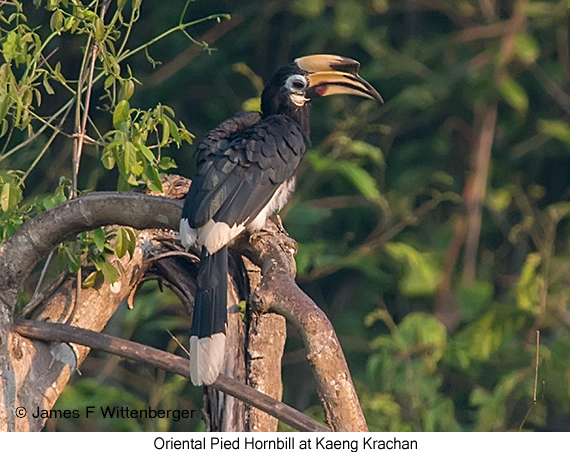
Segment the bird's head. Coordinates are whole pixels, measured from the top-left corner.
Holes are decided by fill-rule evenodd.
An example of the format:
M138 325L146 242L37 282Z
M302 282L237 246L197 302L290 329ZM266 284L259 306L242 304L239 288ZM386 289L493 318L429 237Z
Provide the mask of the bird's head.
M340 56L319 54L297 58L294 62L280 68L265 87L262 95L261 106L264 117L279 114L283 114L293 117L300 125L308 139L310 102L312 98L338 94L351 94L382 101L380 94L365 80L357 74L360 65L358 61Z

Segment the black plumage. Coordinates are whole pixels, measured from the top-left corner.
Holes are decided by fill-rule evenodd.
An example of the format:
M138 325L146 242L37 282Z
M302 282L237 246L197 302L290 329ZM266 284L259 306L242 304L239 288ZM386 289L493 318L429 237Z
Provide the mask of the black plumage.
M305 153L310 131L309 124L310 98L336 94L353 94L380 100L380 95L365 81L358 76L359 63L350 59L329 55L314 55L298 59L280 69L265 87L261 97L262 112L242 112L223 122L206 136L198 145L197 170L185 201L180 226L180 235L185 248L197 241L202 248L190 342L191 377L194 384L212 384L223 365L225 346L225 329L227 313L227 245L244 230L260 230L269 215L283 207L294 186L294 175Z
M303 135L298 124L289 117L282 115L270 116L263 120L260 114L256 112L241 113L226 121L212 131L198 146L198 171L194 178L184 206L183 217L188 219L190 227L197 229L202 227L211 219L231 225L242 223L257 216L283 182L292 177L306 151Z

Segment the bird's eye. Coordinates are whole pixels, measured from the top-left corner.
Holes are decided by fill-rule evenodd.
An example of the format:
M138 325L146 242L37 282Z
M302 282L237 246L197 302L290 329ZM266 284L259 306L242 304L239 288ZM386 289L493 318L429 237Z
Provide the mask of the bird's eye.
M306 86L305 85L304 81L300 80L294 80L292 84L292 87L296 89L302 89Z
M305 89L307 84L305 77L301 75L297 74L290 76L287 80L285 85L289 90L296 91L301 91Z

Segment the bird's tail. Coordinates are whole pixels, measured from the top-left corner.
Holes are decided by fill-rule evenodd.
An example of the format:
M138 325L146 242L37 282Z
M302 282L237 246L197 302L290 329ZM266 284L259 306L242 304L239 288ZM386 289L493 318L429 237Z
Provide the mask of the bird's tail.
M190 371L192 383L196 385L210 385L215 381L223 365L225 352L225 331L227 319L227 288L228 254L227 246L222 248L214 254L210 254L204 245L202 249L200 266L197 281L197 287L191 331L190 344Z

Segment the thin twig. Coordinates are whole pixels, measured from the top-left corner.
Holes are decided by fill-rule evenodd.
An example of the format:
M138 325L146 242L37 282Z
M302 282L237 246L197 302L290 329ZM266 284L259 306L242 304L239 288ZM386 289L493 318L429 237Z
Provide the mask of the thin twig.
M50 137L30 166L22 177L19 182L19 186L23 186L26 179L29 175L43 157L57 136L61 133L61 129L71 110L72 104L70 104L65 112L62 117L60 121ZM6 153L5 157L8 155Z
M47 269L50 263L54 253L54 251L52 251L48 256L44 265L37 284L32 297L32 302L36 298L39 292L44 279L47 271Z
M537 328L536 333L536 344L535 367L534 385L533 392L533 404L529 408L526 413L519 427L519 432L521 431L529 416L531 412L537 403L537 387L538 379L539 357L539 348L540 336L540 332ZM543 389L544 387L544 380L543 382ZM544 390L543 393L544 396Z
M155 86L159 85L183 68L187 66L196 56L200 54L201 48L194 46L190 46L172 60L164 65L159 69L154 72L150 78L150 86ZM205 32L199 39L200 42L206 42L211 44L242 23L244 19L241 15L234 14L231 21L220 24Z
M193 26L206 21L217 19L229 19L229 15L225 14L214 14L185 24L181 24L166 31L159 35L136 48L134 50L128 51L116 59L117 63L121 62L135 54L149 47L162 39L167 36L177 31L182 31L189 27ZM203 43L200 43L194 40L195 43L203 46Z
M171 337L180 348L184 351L187 356L191 356L189 352L178 339L169 329L166 330Z
M360 246L331 264L321 266L304 275L297 275L298 280L303 282L316 280L335 272L347 265L378 250L408 226L416 224L428 213L434 209L442 202L447 200L452 201L454 200L445 196L439 196L425 202L414 211L408 215L384 230L381 223L374 229Z
M497 121L497 102L493 100L475 111L478 118L478 136L476 145L473 151L471 166L472 170L465 188L465 205L467 211L464 260L464 265L462 277L462 283L467 286L471 285L475 279L477 254L480 237L482 214L482 205L485 198L491 155Z
M86 98L84 108L83 117L80 121L81 96L82 94L83 74L80 75L80 81L77 94L75 140L72 175L72 186L70 194L70 198L77 196L78 190L77 180L85 134L85 130L87 122L87 118L89 113L90 100L94 81L94 74L97 51L97 46L93 46L90 54L91 60L89 75L86 92Z
M539 348L540 336L540 332L537 328L536 333L536 346L535 367L535 377L534 382L533 399L533 403L536 404L537 400L537 384L538 378L539 356Z
M37 67L36 70L42 68L40 67L44 64L47 64L50 57L54 55L58 50L59 52L59 47L57 47L49 53L46 57L43 57L43 55L39 55L42 57L42 61L40 63Z
M37 139L51 123L53 121L60 115L66 111L69 107L73 105L73 99L71 99L59 110L53 115L49 119L39 130L22 142L15 146L4 154L0 156L0 160L4 159L26 146ZM67 113L64 115L67 116Z
M33 310L44 302L48 297L52 295L54 289L60 286L68 275L68 271L66 270L61 272L58 276L47 285L44 289L31 299L31 300L19 313L20 318L26 318Z

